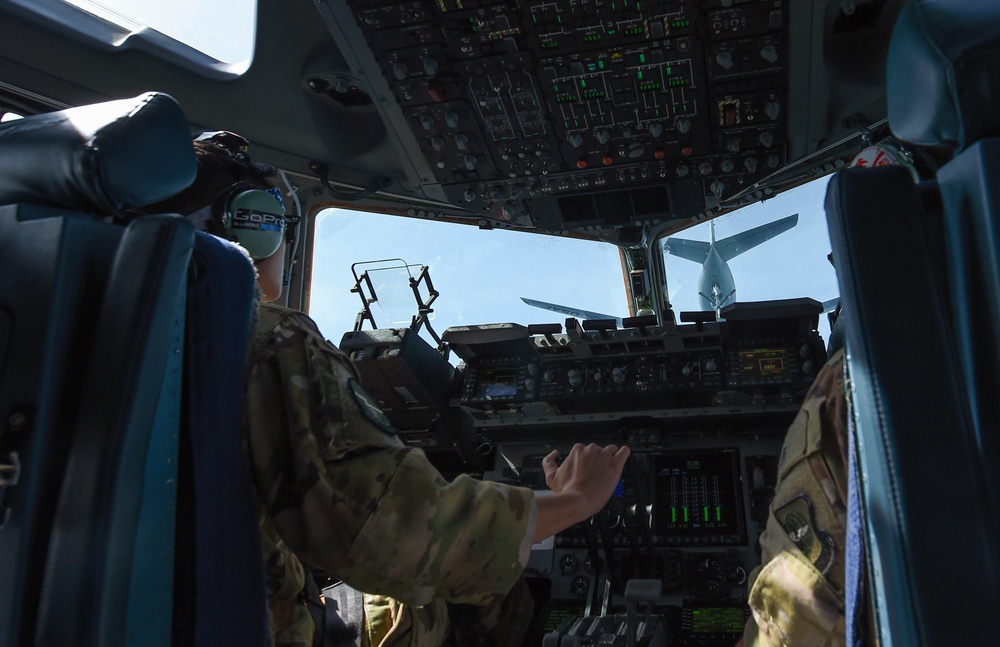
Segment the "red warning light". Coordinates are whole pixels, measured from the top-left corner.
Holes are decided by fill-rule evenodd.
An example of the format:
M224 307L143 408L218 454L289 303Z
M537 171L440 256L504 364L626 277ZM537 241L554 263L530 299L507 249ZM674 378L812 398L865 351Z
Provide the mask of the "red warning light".
M583 169L587 167L588 165L586 160L578 160L576 164L578 168Z
M613 162L613 158L610 156L606 156L602 158L602 160L603 164L607 166L611 165Z
M683 146L681 150L682 154L686 156L690 155L693 153L693 149L689 146Z

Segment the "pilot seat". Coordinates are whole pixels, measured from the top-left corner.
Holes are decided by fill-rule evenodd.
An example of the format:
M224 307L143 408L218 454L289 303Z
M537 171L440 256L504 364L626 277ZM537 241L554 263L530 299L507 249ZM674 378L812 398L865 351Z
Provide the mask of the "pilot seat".
M250 474L241 443L242 379L254 291L253 269L243 253L225 241L195 232L189 220L172 214L131 216L132 210L176 194L195 178L196 164L187 119L169 95L149 92L138 97L32 116L0 125L0 494L0 645L135 645L216 644L266 645L266 591Z

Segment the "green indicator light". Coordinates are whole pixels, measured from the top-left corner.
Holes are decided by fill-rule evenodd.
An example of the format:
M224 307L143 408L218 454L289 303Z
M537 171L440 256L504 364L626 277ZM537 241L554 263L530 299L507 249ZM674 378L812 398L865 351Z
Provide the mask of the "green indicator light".
M557 16L557 22L560 23L561 23L561 16Z
M707 521L709 520L709 511L708 507L705 507L704 510L704 520Z
M639 56L640 63L645 63L645 55L644 53L640 53L640 58Z
M580 82L580 87L582 88L586 88L586 81L585 79L581 79Z
M676 522L677 520L677 509L672 507L671 510L672 522Z
M601 59L598 63L599 70L600 69L604 69L604 61L602 60Z
M666 68L666 74L669 76L673 75L672 74L672 67L668 66Z
M559 87L557 84L553 84L553 90L554 92L558 92L559 91Z
M717 521L721 521L721 507L716 507L716 519Z
M639 80L643 79L643 73L640 69L638 72L637 70L637 76Z
M684 506L683 511L684 522L687 522L688 520L688 508Z

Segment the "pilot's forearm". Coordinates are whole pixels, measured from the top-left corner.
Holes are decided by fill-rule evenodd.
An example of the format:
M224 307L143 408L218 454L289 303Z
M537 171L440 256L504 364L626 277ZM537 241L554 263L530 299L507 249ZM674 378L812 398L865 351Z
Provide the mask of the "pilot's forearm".
M591 516L591 507L582 493L574 491L565 491L560 493L546 496L536 496L537 512L537 522L535 530L534 541L539 542L558 533L575 524L583 521Z

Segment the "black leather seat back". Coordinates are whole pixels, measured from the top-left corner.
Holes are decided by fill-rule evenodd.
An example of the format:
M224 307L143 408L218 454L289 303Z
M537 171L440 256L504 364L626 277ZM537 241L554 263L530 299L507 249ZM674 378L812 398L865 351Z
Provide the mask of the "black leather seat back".
M1000 183L1000 117L991 98L1000 91L1000 4L981 0L914 0L900 14L889 49L887 83L890 128L900 138L920 145L952 148L955 156L928 182L918 185L899 167L842 170L829 182L827 211L843 302L850 315L845 332L862 489L869 578L881 639L887 644L991 644L1000 631L1000 524L1000 435L1000 238L997 226L1000 210L995 187Z

